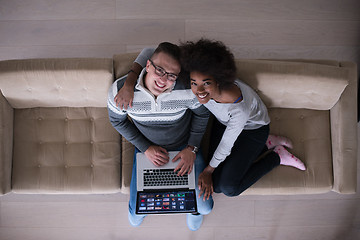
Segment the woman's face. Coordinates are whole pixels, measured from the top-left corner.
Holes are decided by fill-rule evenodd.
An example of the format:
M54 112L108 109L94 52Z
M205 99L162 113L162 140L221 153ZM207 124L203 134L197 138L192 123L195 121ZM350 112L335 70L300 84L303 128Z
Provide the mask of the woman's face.
M201 104L203 104L207 103L210 99L214 99L215 100L219 97L220 93L218 86L216 82L212 77L212 76L208 75L198 72L191 72L190 74L191 88L192 91L196 96L198 100Z

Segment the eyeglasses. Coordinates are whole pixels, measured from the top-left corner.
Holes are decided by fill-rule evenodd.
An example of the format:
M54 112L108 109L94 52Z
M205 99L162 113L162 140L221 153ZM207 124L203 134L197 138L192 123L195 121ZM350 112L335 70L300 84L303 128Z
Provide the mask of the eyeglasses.
M179 75L177 75L173 73L169 73L167 72L162 68L154 64L152 60L150 58L149 60L151 64L152 64L155 69L155 72L158 76L163 77L166 73L167 77L167 81L168 80L172 82L176 81L176 80L178 76Z

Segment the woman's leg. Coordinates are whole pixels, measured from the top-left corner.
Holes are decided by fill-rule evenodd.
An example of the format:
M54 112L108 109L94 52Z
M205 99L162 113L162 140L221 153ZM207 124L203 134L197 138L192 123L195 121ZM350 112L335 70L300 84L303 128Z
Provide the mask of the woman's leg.
M245 130L240 134L233 147L231 153L215 170L213 174L214 190L216 192L222 192L228 196L237 196L253 184L259 179L274 168L279 165L280 160L277 154L273 152L270 153L255 163L254 162L267 148L265 144L269 134L269 126L265 126L254 130ZM220 137L216 129L214 136Z
M305 164L299 159L285 149L285 147L281 146L276 146L273 151L279 155L280 159L280 165L282 165L294 167L304 171L306 170Z
M267 140L266 143L267 148L270 149L275 148L277 146L284 146L291 149L293 148L293 145L291 140L283 136L271 135L269 135Z
M280 165L280 161L279 157L275 152L271 152L262 158L258 161L252 164L238 185L234 188L230 188L230 192L227 193L228 196L237 196L250 187L255 183L262 177L272 170L274 168Z

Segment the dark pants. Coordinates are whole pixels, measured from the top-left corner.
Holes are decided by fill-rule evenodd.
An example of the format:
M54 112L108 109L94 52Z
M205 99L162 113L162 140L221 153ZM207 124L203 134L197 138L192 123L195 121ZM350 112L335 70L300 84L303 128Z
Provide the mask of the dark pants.
M217 167L213 173L213 181L214 191L217 193L223 193L228 196L235 196L239 195L262 177L280 164L280 158L275 152L271 151L263 157L255 162L257 158L268 150L265 144L269 134L269 126L267 125L258 129L252 130L243 130L235 142L230 155ZM210 144L209 156L212 156L221 139L226 127L215 119L214 120Z

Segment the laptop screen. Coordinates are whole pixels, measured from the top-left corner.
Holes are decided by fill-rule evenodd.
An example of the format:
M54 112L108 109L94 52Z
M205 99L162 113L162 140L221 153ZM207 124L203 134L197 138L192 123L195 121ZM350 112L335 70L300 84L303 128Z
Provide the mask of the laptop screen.
M138 192L137 195L136 214L152 214L175 213L193 213L197 212L196 195L195 190L176 190L171 190L163 191L159 190L155 190L151 192L147 191Z

